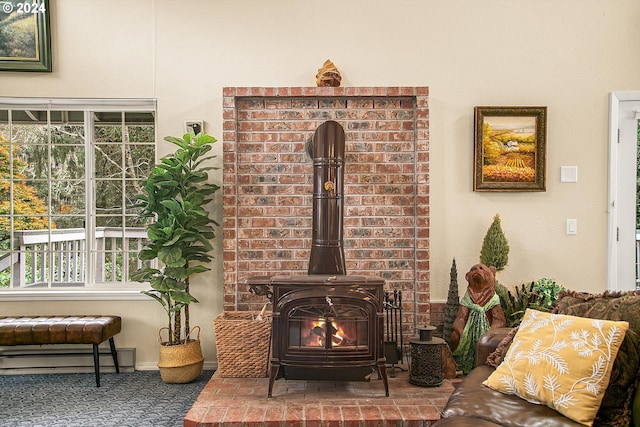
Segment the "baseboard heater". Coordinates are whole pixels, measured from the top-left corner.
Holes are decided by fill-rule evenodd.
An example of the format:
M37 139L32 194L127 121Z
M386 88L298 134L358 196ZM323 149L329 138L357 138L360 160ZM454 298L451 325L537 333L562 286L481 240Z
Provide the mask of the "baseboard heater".
M0 347L0 375L17 374L62 373L94 373L93 356L93 349L91 345L48 345L38 346L31 345L25 346ZM135 348L117 348L119 366L121 372L133 372L135 368ZM109 346L101 346L99 347L100 355L100 369L101 373L116 372Z

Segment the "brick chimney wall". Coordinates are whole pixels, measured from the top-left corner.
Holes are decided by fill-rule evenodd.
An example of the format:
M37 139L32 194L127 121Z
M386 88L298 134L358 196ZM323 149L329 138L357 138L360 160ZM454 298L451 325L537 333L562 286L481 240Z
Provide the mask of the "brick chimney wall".
M223 189L224 211L223 226L224 310L260 310L266 299L250 293L242 279L252 276L288 275L307 275L311 242L313 175L312 161L305 148L318 126L328 120L335 120L343 126L346 136L346 154L344 196L344 240L347 275L375 275L385 279L387 289L402 289L405 324L413 325L430 323L429 240L429 112L427 87L292 87L273 88L253 87L228 87L223 89Z

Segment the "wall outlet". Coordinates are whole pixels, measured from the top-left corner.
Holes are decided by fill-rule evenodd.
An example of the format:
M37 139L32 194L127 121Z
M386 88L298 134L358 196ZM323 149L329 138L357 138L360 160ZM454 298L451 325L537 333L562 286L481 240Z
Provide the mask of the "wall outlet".
M197 135L199 133L203 131L204 131L204 125L203 121L186 121L185 124L185 131L188 133L192 131Z

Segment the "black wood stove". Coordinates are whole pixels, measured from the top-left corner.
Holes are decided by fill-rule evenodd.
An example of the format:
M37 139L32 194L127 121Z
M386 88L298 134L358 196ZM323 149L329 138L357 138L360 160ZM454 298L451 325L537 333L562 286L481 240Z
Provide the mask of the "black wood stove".
M328 121L317 128L312 143L312 153L314 168L313 219L312 242L308 275L253 277L245 281L255 292L264 294L264 290L257 290L260 286L269 288L268 294L272 297L273 308L272 349L270 363L268 397L272 396L273 383L279 376L290 379L367 380L375 369L383 381L386 397L389 393L385 364L383 328L384 317L383 304L384 280L378 277L346 275L343 242L343 169L345 141L344 129L336 122Z
M278 376L291 379L346 380L365 380L375 368L384 384L386 397L389 395L383 345L383 324L384 316L381 306L384 281L376 277L337 275L311 275L274 277L271 281L274 302L272 340L272 353L270 363L268 397L272 396L273 384Z

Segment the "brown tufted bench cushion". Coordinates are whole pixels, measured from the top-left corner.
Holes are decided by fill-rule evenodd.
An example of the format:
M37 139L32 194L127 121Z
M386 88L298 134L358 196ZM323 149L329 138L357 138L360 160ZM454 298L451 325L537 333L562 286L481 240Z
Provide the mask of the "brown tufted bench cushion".
M116 371L119 372L119 365L117 359L117 354L113 337L121 331L121 318L117 316L80 316L24 316L18 317L0 316L0 346L29 345L58 344L93 344L93 350L96 385L100 388L99 355L98 345L108 339Z

